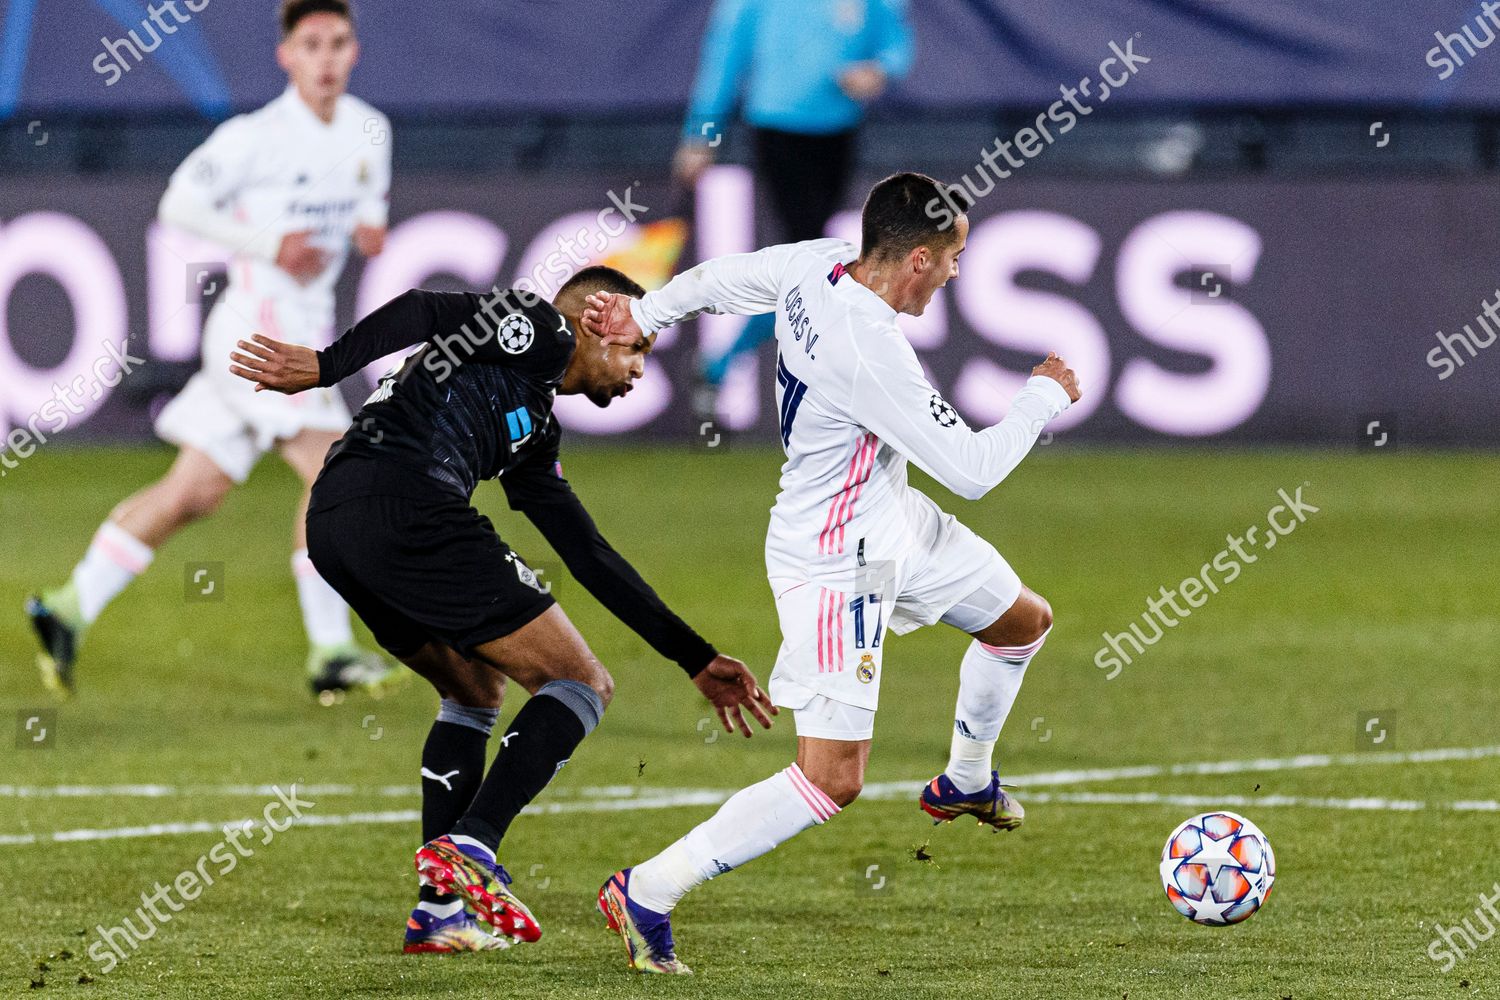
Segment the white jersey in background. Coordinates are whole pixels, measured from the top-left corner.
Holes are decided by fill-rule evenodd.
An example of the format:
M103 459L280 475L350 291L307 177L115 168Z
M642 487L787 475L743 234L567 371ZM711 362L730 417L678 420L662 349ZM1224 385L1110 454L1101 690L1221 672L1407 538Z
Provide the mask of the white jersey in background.
M333 122L324 124L291 88L259 110L227 120L176 169L160 204L160 220L213 240L232 252L228 294L247 299L271 299L296 305L326 330L333 328L334 288L345 264L356 224L385 227L390 176L390 126L384 115L347 93L337 100ZM274 263L284 235L310 229L312 244L331 255L326 269L304 286Z
M317 389L295 396L254 392L251 384L228 373L229 355L237 342L257 332L287 342L322 348L334 338L335 288L347 259L356 225L385 227L391 170L391 129L384 115L352 95L339 96L331 123L323 123L291 88L263 108L225 122L175 170L159 208L160 221L217 242L230 252L227 289L204 325L203 368L157 418L157 431L167 441L204 450L232 479L242 482L260 456L276 443L308 430L343 432L351 417L335 389ZM325 269L305 285L275 264L277 253L286 234L311 230L310 243L330 255Z
M776 311L777 392L780 436L787 456L767 535L766 560L785 639L772 680L772 697L782 706L800 709L815 695L872 710L877 700L881 637L886 626L899 633L941 620L972 632L988 626L1016 600L1021 582L993 549L907 482L908 459L959 495L976 500L1002 481L1027 454L1046 424L1070 405L1067 393L1054 379L1033 376L1016 396L1004 421L975 433L930 384L891 307L845 271L858 254L846 241L824 239L724 257L698 265L631 305L632 315L647 334L703 312L753 314ZM800 735L820 736L799 716Z

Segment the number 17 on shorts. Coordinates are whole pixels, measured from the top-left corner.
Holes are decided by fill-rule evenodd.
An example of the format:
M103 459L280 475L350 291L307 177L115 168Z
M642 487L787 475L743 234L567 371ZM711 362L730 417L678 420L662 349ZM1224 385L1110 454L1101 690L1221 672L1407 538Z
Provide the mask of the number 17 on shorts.
M850 703L873 702L878 684L889 603L880 593L851 594L805 582L782 593L776 598L784 641L778 672L788 674L804 687L830 695L846 687Z

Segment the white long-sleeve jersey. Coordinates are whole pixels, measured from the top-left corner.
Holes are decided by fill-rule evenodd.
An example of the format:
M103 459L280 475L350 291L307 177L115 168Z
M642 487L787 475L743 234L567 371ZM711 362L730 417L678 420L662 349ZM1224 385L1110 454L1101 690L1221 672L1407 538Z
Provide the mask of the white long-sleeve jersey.
M226 121L175 170L158 209L159 220L219 243L231 252L227 295L273 299L290 315L305 317L306 324L330 329L334 316L334 287L343 269L356 225L386 226L391 167L391 132L388 120L370 105L346 93L337 100L333 121L324 124L290 87L284 93L260 109ZM312 230L311 243L329 254L328 267L305 286L274 264L285 234Z
M1000 483L1028 453L1046 424L1071 404L1066 392L1056 380L1040 376L1029 379L1001 423L975 433L927 380L913 348L896 325L897 312L845 270L858 254L846 241L822 239L703 262L630 305L633 317L648 334L703 312L749 315L775 310L778 348L777 393L781 440L787 455L766 541L769 576L821 579L829 586L855 591L871 565L903 559L918 541L932 502L907 484L908 458L958 495L975 500Z

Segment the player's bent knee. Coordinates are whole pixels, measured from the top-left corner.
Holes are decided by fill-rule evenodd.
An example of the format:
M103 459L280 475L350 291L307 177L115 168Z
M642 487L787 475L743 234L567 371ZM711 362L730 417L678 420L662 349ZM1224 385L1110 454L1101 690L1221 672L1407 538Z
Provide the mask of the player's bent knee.
M611 703L615 687L613 679L609 671L596 661L596 669L593 678L588 682L606 707Z
M178 489L173 498L173 507L180 521L187 522L199 520L210 516L216 512L222 504L227 492L212 486L189 485Z
M614 680L606 668L591 655L561 664L546 664L539 669L511 675L533 693L541 686L552 681L569 681L583 684L592 690L605 708L610 704L615 690Z
M862 779L857 776L842 776L815 783L841 809L845 808L854 802L862 792Z
M804 775L816 787L826 795L841 809L855 801L862 791L863 775L860 769L838 767L825 771L818 770L815 766L808 765L802 768Z
M444 686L434 685L444 699L468 708L487 709L498 709L502 703L502 697L498 688L486 688L480 685L454 685Z
M585 649L580 657L565 670L559 673L558 679L566 679L575 680L585 684L593 690L605 707L609 705L613 697L615 686L612 675L593 654Z
M1053 613L1049 603L1039 595L1032 593L1031 597L1035 605L1034 635L1033 640L1040 638L1053 626Z
M981 642L998 646L1027 645L1043 637L1053 624L1053 615L1049 603L1039 595L1024 588L1016 601L1006 612L989 627L975 635Z
M464 682L454 688L448 696L452 700L467 707L482 708L499 708L503 700L505 678L501 673L481 664L473 664L474 669L464 678Z

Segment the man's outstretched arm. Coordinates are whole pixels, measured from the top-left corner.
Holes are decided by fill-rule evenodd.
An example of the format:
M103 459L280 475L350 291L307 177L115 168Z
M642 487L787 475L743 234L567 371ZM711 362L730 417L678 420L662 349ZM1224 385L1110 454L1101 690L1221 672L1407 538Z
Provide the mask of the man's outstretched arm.
M713 704L726 731L752 735L742 711L747 709L764 728L772 726L770 717L778 712L743 662L720 653L675 614L603 536L567 482L554 472L551 463L535 459L507 473L501 480L511 507L527 516L562 559L572 574L605 608L644 639L657 653L679 665Z
M1056 354L1050 354L1012 401L1010 412L1000 423L977 432L970 429L927 380L914 360L895 358L860 358L849 408L860 423L955 493L968 499L978 499L1005 479L1027 455L1047 423L1080 397L1074 373Z
M775 310L781 276L801 244L787 244L769 247L753 253L728 255L705 261L672 279L662 288L637 299L605 291L589 296L582 318L585 327L609 343L626 345L705 312L718 314L755 315ZM841 241L814 241L839 246Z
M488 361L499 354L491 328L480 322L481 297L468 293L453 293L413 289L395 297L349 328L336 342L320 352L304 346L280 342L260 334L238 344L239 351L232 353L230 372L256 383L257 391L268 390L292 394L320 386L332 386L384 356L440 337L455 338L475 357Z

